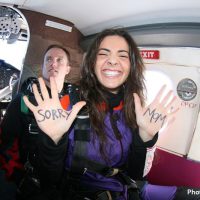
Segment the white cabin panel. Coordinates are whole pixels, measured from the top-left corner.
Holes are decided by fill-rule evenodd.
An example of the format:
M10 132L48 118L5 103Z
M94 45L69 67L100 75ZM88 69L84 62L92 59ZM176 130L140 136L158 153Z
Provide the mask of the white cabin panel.
M166 48L162 49L154 48L150 48L155 50L159 50L159 59L144 59L146 70L145 75L147 91L147 105L152 101L163 84L167 84L167 89L172 89L177 96L178 100L177 104L180 108L176 115L176 119L169 126L162 129L159 134L159 138L157 143L157 147L176 154L183 156L187 156L190 151L189 158L195 160L200 161L200 152L199 148L200 144L200 132L199 128L197 133L195 133L197 125L198 116L199 112L200 94L200 69L198 65L200 61L197 55L200 55L200 49L194 49L194 54L191 52L194 48ZM183 62L183 61L185 61L185 66ZM175 107L176 105L172 106Z

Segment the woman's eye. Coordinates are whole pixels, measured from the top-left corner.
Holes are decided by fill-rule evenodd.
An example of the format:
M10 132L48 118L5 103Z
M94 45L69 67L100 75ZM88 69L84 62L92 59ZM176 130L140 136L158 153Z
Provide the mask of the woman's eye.
M99 53L98 55L102 56L100 55L105 56L108 54L104 53Z
M128 58L128 55L120 55L120 57L124 58Z

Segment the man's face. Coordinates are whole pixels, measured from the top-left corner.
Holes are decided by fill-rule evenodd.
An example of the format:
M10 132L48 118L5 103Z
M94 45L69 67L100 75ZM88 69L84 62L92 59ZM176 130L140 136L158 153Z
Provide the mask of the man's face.
M64 81L66 75L69 73L70 69L69 62L66 54L62 49L58 48L51 48L45 55L43 65L42 74L44 79L48 81L50 77L53 77L58 80L62 80Z

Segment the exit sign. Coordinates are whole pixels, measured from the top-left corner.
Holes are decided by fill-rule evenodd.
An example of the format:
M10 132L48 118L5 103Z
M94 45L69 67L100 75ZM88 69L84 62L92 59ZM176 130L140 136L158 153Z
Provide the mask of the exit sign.
M159 59L160 55L159 53L161 53L157 50L141 50L140 53L143 59Z

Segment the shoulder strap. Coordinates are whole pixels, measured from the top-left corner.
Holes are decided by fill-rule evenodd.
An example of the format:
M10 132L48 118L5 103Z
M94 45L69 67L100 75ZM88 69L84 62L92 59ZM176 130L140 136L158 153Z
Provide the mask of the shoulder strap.
M88 113L83 109L78 113L78 114L76 119L74 123L74 149L73 153L71 169L70 171L73 173L83 174L82 173L82 171L85 167L85 163L83 158L87 155L87 144L90 140L90 121ZM72 107L76 103L81 100L80 99L79 89L73 85L69 85L68 90L70 99L70 103Z
M28 96L29 100L31 100L32 102L33 98L31 97L34 97L32 86L34 83L39 86L39 84L37 78L33 77L30 77L24 81L21 86L20 91L22 93L21 100L21 112L25 114L28 114L29 112L29 110L24 101L23 98L24 95Z
M88 151L87 147L87 143L90 142L91 138L90 134L91 130L90 131L91 127L90 120L88 112L84 110L84 108L78 113L74 126L74 148L72 160L72 163L70 171L72 173L72 177L75 174L78 180L86 171L88 171L106 176L112 176L116 175L119 171L119 169L110 167L100 163L94 161L87 158L87 151ZM72 87L72 90L69 91L70 101L73 104L79 101L80 100L78 91L77 87L74 91Z
M29 110L24 101L23 98L24 95L22 95L21 98L21 112L25 114L28 114Z
M22 92L24 94L30 96L28 95L33 95L33 92L32 85L35 84L38 86L39 89L39 83L37 78L33 77L30 77L26 79L22 84L20 88L20 92Z

